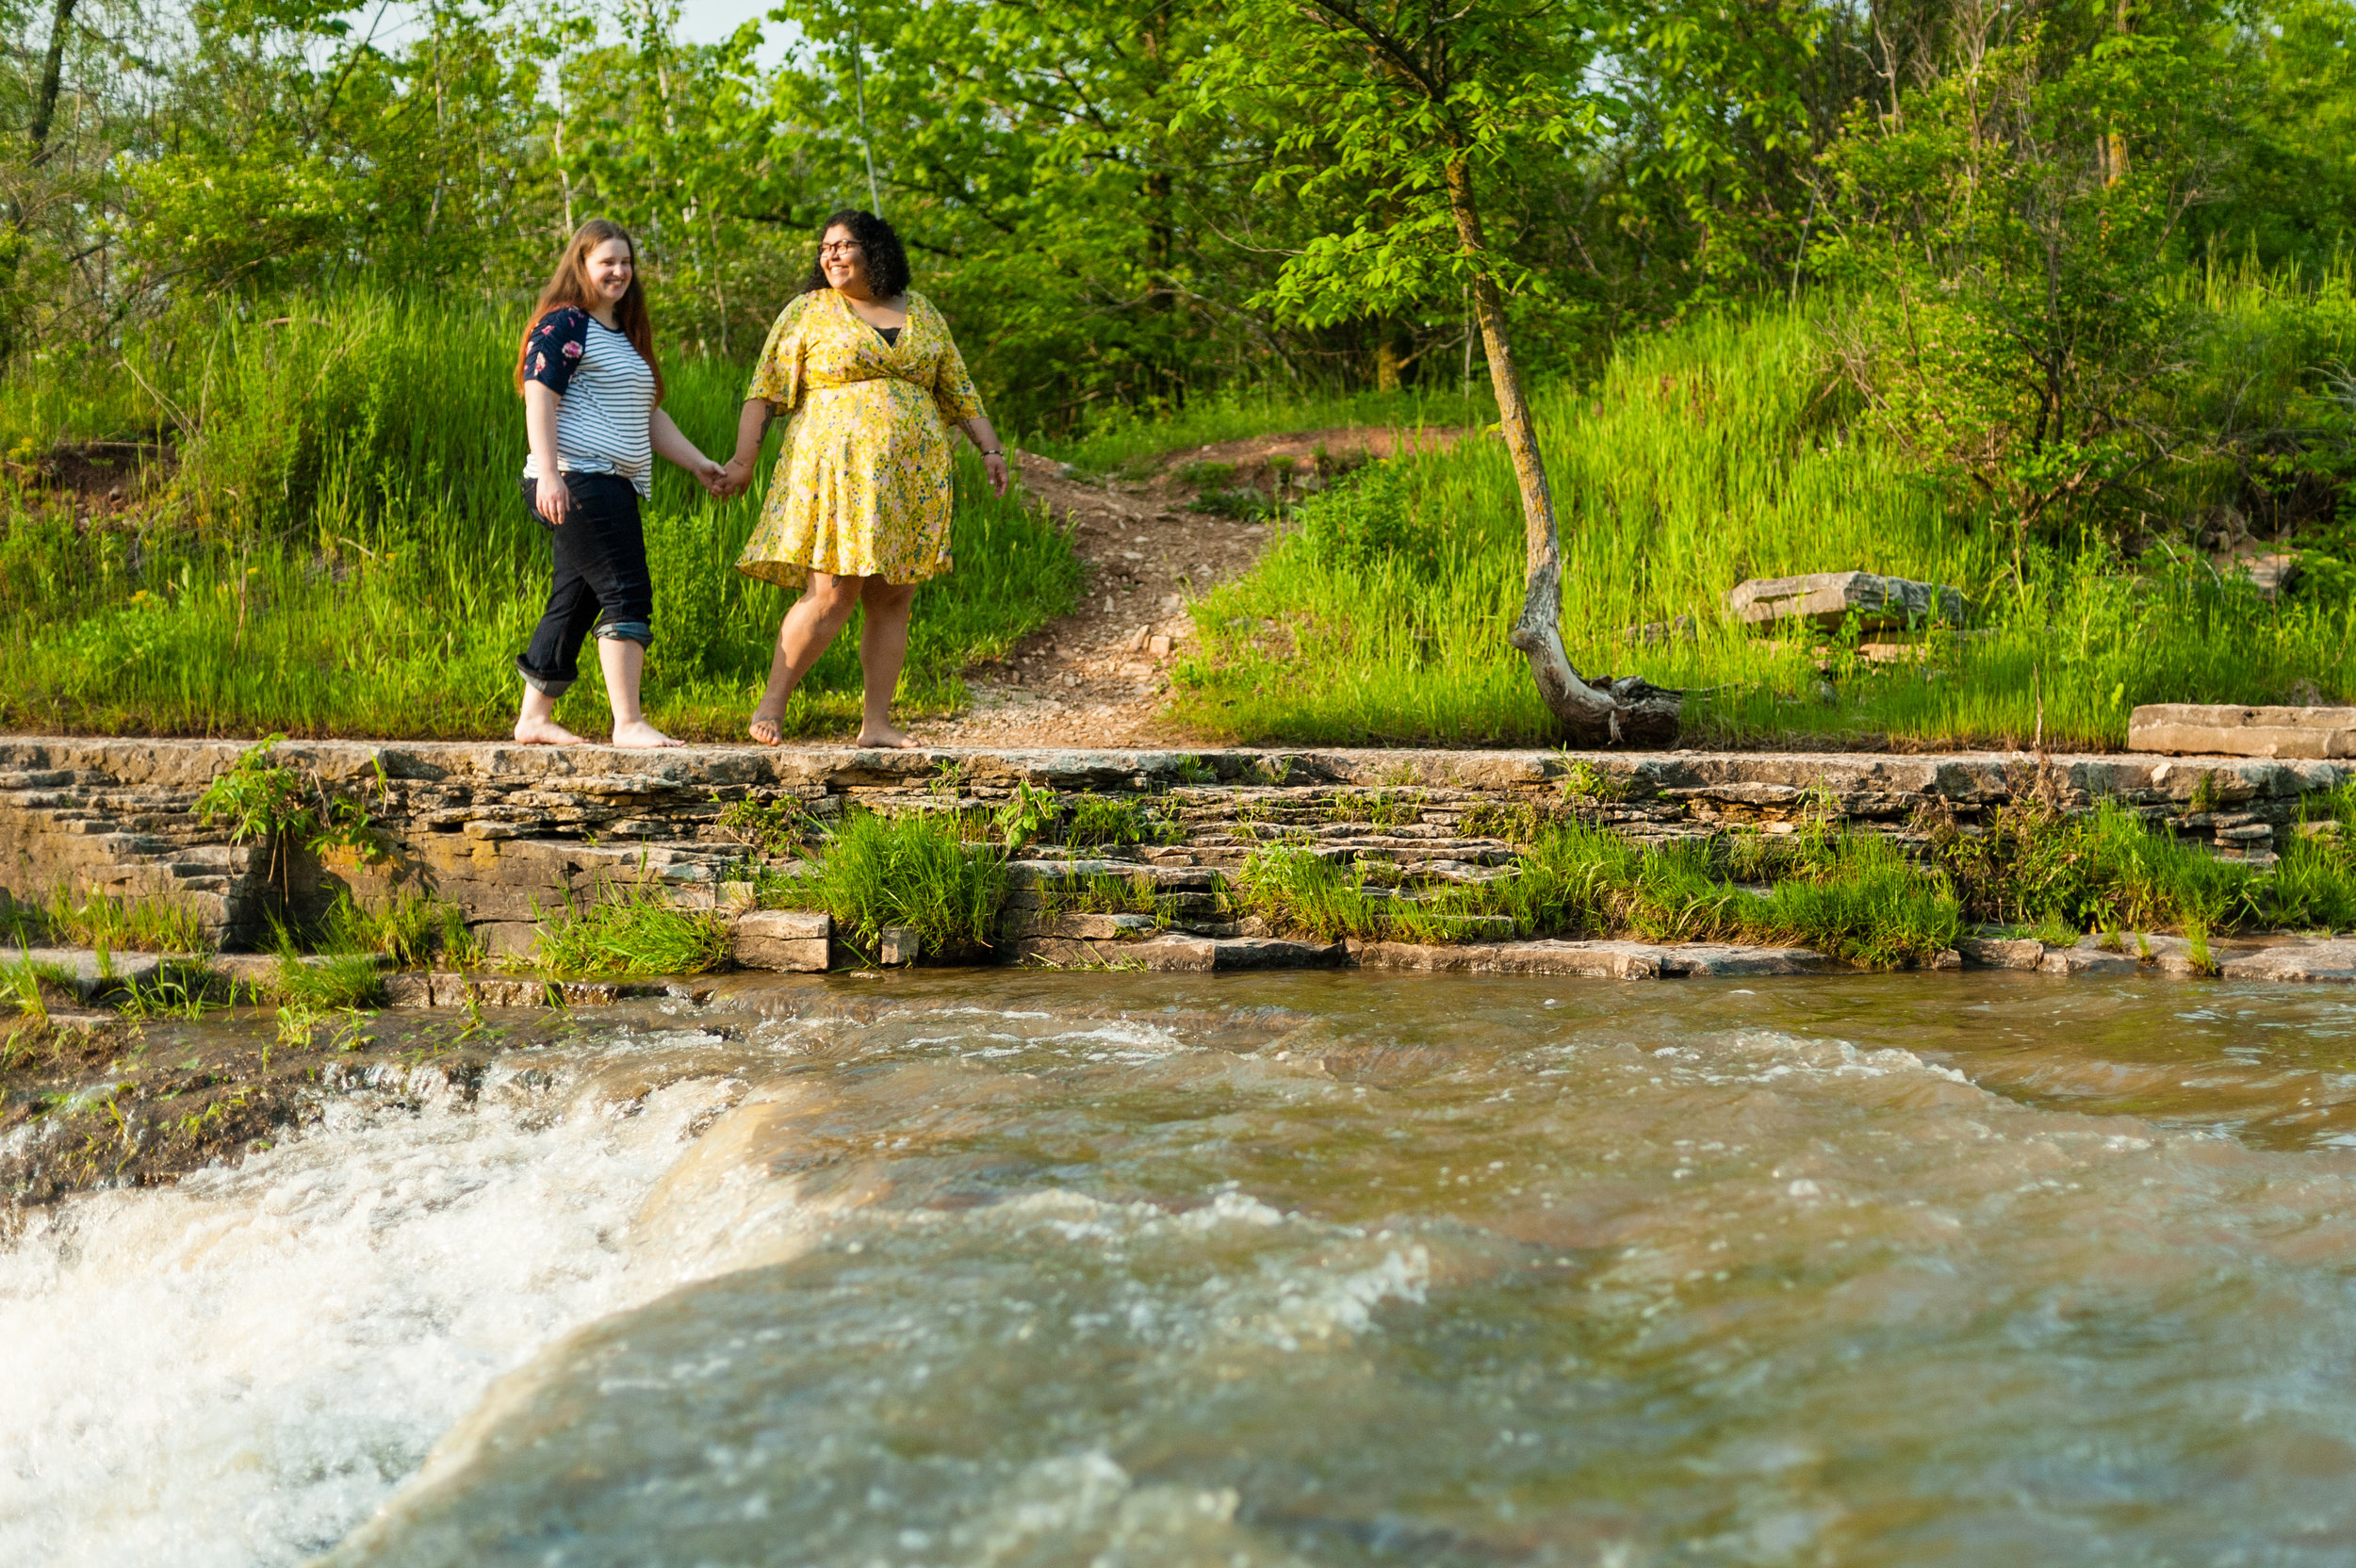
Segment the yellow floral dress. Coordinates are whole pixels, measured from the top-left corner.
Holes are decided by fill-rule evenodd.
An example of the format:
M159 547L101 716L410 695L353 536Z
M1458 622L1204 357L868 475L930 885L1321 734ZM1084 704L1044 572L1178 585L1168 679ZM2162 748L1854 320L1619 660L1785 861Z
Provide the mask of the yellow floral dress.
M748 576L793 589L803 586L808 569L911 584L951 569L950 530L954 490L949 425L983 414L976 390L941 314L919 293L907 294L907 322L892 345L853 312L836 289L825 288L799 296L786 306L769 334L746 400L765 400L792 415L760 521L736 565Z

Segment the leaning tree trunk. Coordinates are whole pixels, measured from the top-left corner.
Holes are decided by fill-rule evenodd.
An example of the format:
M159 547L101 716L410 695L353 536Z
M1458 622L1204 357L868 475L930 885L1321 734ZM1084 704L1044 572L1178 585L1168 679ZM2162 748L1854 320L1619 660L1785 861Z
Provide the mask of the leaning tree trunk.
M1516 475L1526 525L1526 593L1521 612L1508 639L1525 656L1543 702L1577 739L1661 743L1676 738L1682 695L1633 678L1588 681L1572 667L1561 636L1561 555L1559 531L1547 477L1528 403L1513 360L1501 294L1493 274L1482 264L1473 276L1471 288L1500 414L1500 423ZM1463 254L1479 258L1484 249L1467 158L1461 154L1448 164L1448 191Z

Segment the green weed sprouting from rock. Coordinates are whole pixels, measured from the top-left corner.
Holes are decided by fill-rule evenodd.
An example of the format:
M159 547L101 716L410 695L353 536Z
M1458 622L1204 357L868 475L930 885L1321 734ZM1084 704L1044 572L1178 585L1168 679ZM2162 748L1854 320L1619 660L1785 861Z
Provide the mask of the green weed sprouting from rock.
M1006 853L995 846L964 842L955 824L938 813L889 816L862 810L849 813L816 854L811 874L763 883L764 901L780 906L826 908L844 940L871 949L886 927L904 926L917 930L924 952L936 954L991 942L1007 890Z
M290 895L291 863L287 846L294 843L315 854L341 846L372 856L382 853L384 841L368 810L355 800L329 792L318 775L273 761L275 749L286 737L276 733L244 752L232 766L215 776L194 804L198 821L209 825L220 820L228 823L233 844L254 839L265 843L270 856L265 880L277 879L283 898Z
M1055 792L1018 779L1013 795L993 814L991 821L1003 840L1006 855L1011 858L1053 828L1061 817L1062 806Z
M1130 798L1114 798L1084 793L1072 802L1070 821L1063 829L1062 841L1071 846L1160 844L1180 841L1184 833L1175 824L1153 811L1145 801Z
M600 887L597 896L541 923L536 950L541 968L553 976L568 978L702 973L725 964L728 956L728 923L714 912L678 908L665 883L650 879L618 889Z
M791 796L780 796L763 803L747 797L727 805L716 825L765 857L782 859L795 854L812 821L802 801Z

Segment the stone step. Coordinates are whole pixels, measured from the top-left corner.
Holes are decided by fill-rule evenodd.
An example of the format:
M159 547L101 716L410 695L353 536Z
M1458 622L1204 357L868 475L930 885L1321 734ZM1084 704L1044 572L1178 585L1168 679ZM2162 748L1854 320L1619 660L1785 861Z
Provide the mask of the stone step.
M2356 759L2356 708L2294 707L2248 707L2218 705L2161 704L2137 707L2130 714L2128 746L2134 752L2300 760Z
M199 956L111 952L103 958L93 948L44 947L0 952L0 972L17 974L29 968L38 975L60 982L82 1002L89 1003L121 994L131 988L151 988L166 982L203 986L206 960Z
M1350 940L1349 961L1361 967L1621 979L1649 979L1697 976L1758 976L1813 973L1840 967L1817 953L1803 948L1746 947L1720 944L1656 944L1633 941L1542 939L1465 945L1437 945Z

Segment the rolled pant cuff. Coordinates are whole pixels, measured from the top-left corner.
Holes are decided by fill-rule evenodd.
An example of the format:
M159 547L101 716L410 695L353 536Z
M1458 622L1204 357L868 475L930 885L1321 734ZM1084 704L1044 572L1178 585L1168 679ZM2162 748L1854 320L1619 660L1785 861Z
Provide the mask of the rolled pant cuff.
M624 640L635 642L646 646L651 646L652 634L650 624L643 621L617 621L601 623L594 630L593 636L601 640Z
M574 678L544 678L524 667L519 660L515 668L528 687L552 699L561 698L574 683Z

